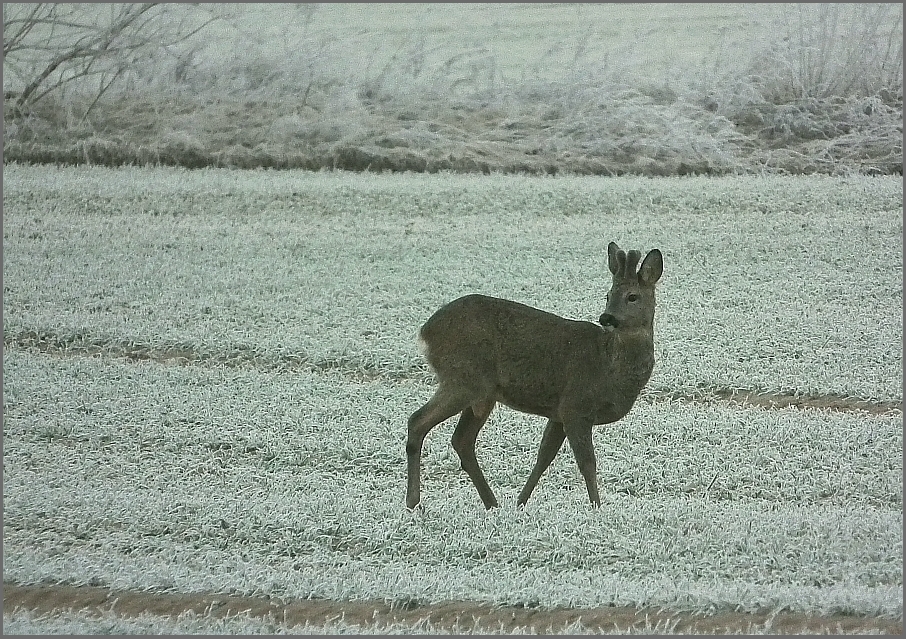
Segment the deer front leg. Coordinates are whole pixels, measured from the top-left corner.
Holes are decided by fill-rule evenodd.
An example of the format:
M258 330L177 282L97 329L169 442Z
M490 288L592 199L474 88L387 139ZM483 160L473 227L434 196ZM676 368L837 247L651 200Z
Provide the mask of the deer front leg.
M566 435L561 423L550 419L545 428L539 448L536 462L524 487L518 496L517 505L524 506L537 484L542 475L550 465L561 447Z
M565 435L572 449L580 472L584 478L589 498L594 506L600 506L600 499L598 491L596 472L596 461L592 437L592 423L588 421L572 421L564 424Z

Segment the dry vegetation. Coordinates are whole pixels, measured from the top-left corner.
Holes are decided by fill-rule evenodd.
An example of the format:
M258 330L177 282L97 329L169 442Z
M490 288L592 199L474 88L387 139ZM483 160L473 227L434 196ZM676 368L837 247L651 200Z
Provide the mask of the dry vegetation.
M689 16L670 4L658 20L642 5L539 6L489 5L471 11L484 13L479 21L456 5L341 9L341 5L183 7L169 4L149 8L136 32L125 31L93 52L92 65L55 67L45 80L51 90L23 94L56 58L33 42L48 31L37 28L19 40L11 37L27 5L5 5L4 159L32 162L331 169L386 171L676 175L768 172L802 174L902 174L902 4L782 5L757 11L754 5L688 5Z

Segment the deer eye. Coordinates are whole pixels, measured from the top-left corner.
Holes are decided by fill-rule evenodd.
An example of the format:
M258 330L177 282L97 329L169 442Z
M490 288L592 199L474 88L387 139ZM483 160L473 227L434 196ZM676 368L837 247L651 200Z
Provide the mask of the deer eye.
M634 302L638 301L639 297L640 296L634 293L630 293L627 297L627 301L630 302Z

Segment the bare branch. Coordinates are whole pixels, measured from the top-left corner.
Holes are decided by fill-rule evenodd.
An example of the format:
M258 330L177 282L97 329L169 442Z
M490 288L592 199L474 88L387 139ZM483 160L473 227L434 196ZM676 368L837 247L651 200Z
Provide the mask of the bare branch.
M48 21L50 19L44 15L51 16L54 10L53 5L49 5L42 3L38 3L32 7L31 11L26 17L19 19L7 18L7 12L4 10L4 34L3 53L5 57L19 48L21 44L38 24Z
M213 13L199 22L194 14L185 14L182 7L157 3L117 3L106 5L110 13L99 12L99 5L45 3L34 5L19 5L17 10L4 12L4 66L24 83L16 101L15 111L21 113L22 109L70 83L101 73L105 79L93 91L94 99L88 108L92 108L100 97L137 62L136 53L143 50L149 55L195 36L217 18Z

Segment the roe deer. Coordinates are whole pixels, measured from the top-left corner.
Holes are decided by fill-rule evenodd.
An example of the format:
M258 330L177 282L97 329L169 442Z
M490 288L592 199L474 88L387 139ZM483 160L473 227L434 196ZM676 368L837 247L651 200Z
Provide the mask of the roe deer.
M608 246L608 263L613 279L600 325L567 319L513 301L474 294L459 298L438 309L419 330L426 358L436 374L439 386L431 399L409 417L406 449L408 478L406 506L414 509L420 501L420 461L424 438L433 427L461 411L451 442L487 510L497 506L497 501L478 464L475 452L476 437L498 401L525 413L548 417L534 467L517 499L523 506L566 439L570 444L593 506L600 505L591 426L615 422L627 414L650 376L654 365L653 329L655 286L664 269L660 250L650 250L636 273L641 254L638 250L623 251L612 241Z

